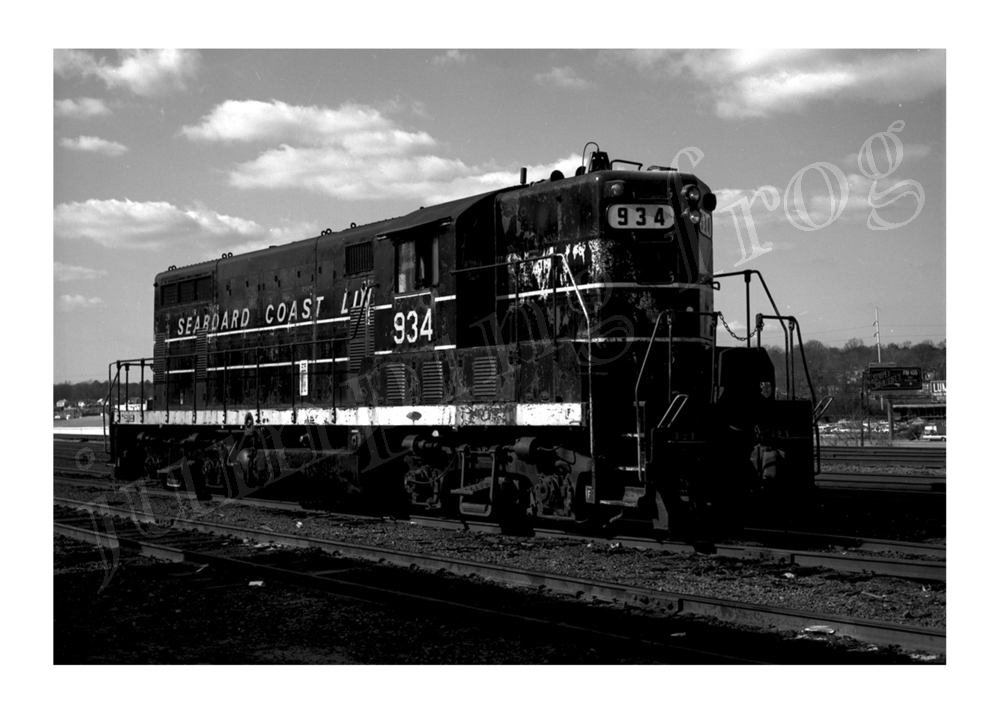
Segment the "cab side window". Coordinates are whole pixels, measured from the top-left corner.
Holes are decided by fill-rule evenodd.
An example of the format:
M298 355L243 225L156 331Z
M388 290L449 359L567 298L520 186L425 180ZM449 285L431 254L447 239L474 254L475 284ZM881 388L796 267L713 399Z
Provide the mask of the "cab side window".
M437 234L427 234L411 237L401 238L395 241L396 293L404 293L424 289L438 284L439 280L439 242Z

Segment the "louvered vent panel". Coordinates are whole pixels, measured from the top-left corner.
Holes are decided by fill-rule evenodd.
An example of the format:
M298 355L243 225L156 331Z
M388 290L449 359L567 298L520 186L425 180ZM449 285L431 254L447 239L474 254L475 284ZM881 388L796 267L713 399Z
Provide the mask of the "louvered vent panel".
M207 332L204 328L200 328L196 334L195 355L195 377L196 381L204 381L207 376Z
M161 294L162 302L161 306L171 306L177 304L179 300L178 286L177 283L174 283L163 286Z
M396 363L386 364L386 400L389 405L402 405L406 403L406 397L407 393L406 384L407 369L404 365Z
M363 307L355 307L350 309L349 335L350 339L348 348L350 361L349 366L350 371L359 371L362 358L372 355L373 347L372 312L367 305Z
M153 359L153 380L154 384L164 383L165 379L166 361L166 355L165 334L161 332L155 335Z
M434 361L436 362L424 362L421 368L421 401L425 403L438 403L443 399L444 395L443 384L443 363Z
M350 371L356 372L359 371L361 362L365 355L365 342L364 338L365 326L361 322L361 307L350 309L349 331L348 333L350 338L348 348L350 361L349 366Z
M195 284L195 300L207 300L213 298L213 282L211 277L198 278Z
M373 244L369 242L347 246L345 250L345 274L350 275L371 272L373 269Z
M192 302L195 298L195 280L188 280L180 283L180 294L179 301L182 303Z
M473 396L477 399L495 399L497 390L497 357L489 356L487 357L478 357L474 359L473 370Z

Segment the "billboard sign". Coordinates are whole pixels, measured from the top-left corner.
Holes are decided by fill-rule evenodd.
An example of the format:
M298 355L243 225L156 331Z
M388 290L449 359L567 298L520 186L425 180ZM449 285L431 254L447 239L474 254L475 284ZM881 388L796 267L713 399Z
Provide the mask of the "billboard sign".
M870 367L868 375L868 388L872 391L903 390L922 390L922 367Z

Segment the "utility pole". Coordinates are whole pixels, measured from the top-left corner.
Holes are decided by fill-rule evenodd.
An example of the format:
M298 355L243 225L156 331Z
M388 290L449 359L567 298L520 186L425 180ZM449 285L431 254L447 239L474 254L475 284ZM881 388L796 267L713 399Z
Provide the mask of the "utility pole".
M876 329L874 336L876 338L877 350L877 360L880 365L882 361L881 356L880 335L878 309L876 305L875 311L876 315L876 319L873 325ZM884 407L883 396L880 393L880 410ZM890 433L891 431L891 418L890 420Z
M876 333L873 335L876 339L877 347L878 362L881 363L880 333L879 328L878 308L876 306L875 311L876 315L876 319L873 325L876 329Z

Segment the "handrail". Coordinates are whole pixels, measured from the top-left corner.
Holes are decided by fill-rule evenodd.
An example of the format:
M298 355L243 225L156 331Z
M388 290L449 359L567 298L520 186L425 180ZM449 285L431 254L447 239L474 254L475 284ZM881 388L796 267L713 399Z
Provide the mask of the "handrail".
M144 423L144 372L147 362L151 363L153 358L133 358L135 359L119 360L108 364L109 387L102 410L102 430L104 438L105 453L110 456L113 452L113 440L109 443L110 435L109 422L112 393L116 385L120 388L120 375L122 366L126 366L126 375L130 366L135 365L140 366L140 386L142 405L141 418ZM116 416L120 416L120 394L115 408ZM111 376L112 365L115 365L115 376ZM126 387L126 404L128 399L128 387Z
M650 354L663 316L667 314L668 338L668 356L667 360L668 376L668 398L672 398L672 335L673 319L676 314L697 316L702 317L710 315L713 319L713 332L720 313L716 312L696 311L679 311L674 308L665 308L658 313L653 328L634 388L634 402L636 413L637 466L640 483L644 483L644 453L643 442L645 431L641 416L639 397L639 390ZM713 338L712 375L712 385L709 398L714 394L715 362L714 350L716 345ZM662 426L663 419L659 422Z
M791 328L791 334L785 329L786 339L785 345L786 363L786 387L790 375L791 379L789 397L795 399L794 360L793 356L795 332L798 332L800 354L808 386L810 390L810 399L813 404L817 403L815 392L808 369L800 327L796 318L791 316L783 317L779 315L773 316L758 314L757 318L760 325L765 320L778 320L784 328L784 321L788 322ZM790 362L791 370L787 369Z
M664 429L664 422L667 422L665 427L668 431L677 418L689 399L688 395L678 393L671 402L658 425L657 429ZM670 416L669 423L666 419ZM677 405L675 410L675 405Z
M801 330L795 317L783 317L780 312L761 273L756 270L745 270L735 272L712 274L711 279L736 276L743 276L747 286L747 325L748 337L747 341L749 346L750 329L749 320L749 288L751 276L756 274L770 302L775 314L773 319L788 320L794 331L798 331L800 351L807 380L810 390L813 403L815 403L815 392L809 375L802 342Z
M808 368L800 326L796 318L791 316L783 317L779 315L771 316L757 314L758 327L762 328L763 321L769 319L779 321L785 334L786 386L786 391L791 399L795 400L794 351L794 336L798 333L799 351L810 394L813 411L812 429L815 446L816 470L819 471L821 466L821 441L818 429L818 420L833 401L833 397L826 397L818 403ZM787 319L792 331L785 328L784 323ZM758 332L758 348L760 345L760 328Z
M788 329L785 325L785 320L790 320L793 318L787 317L765 315L758 313L757 318L758 331L757 338L757 347L761 348L761 334L764 320L777 320L782 329L784 334L784 347L786 379L786 393L791 399L795 399L794 360L791 358L793 347L791 340L795 339L793 334L790 338Z
M833 396L828 395L822 399L818 405L814 409L812 414L813 422L816 423L824 414L834 399Z
M109 425L105 417L106 413L110 417L110 411L111 395L114 385L118 380L118 371L116 371L114 379L112 381L111 372L111 364L110 362L108 367L109 381L109 389L104 401L104 405L102 409L102 430L104 437L105 453L110 456L113 448L113 443L109 445Z
M803 363L803 367L810 390L812 401L815 405L816 399L815 392L808 369L808 365L805 357L803 341L799 324L796 318L790 317L790 321L793 331L797 332L799 337L799 345L800 355Z
M750 298L749 294L751 277L754 273L757 275L764 290L770 302L776 316L782 317L762 275L758 270L747 270L734 272L713 274L708 280L713 280L717 278L739 276L743 276L746 286L746 310L747 340L749 348L749 339L751 335L749 313L750 315Z

